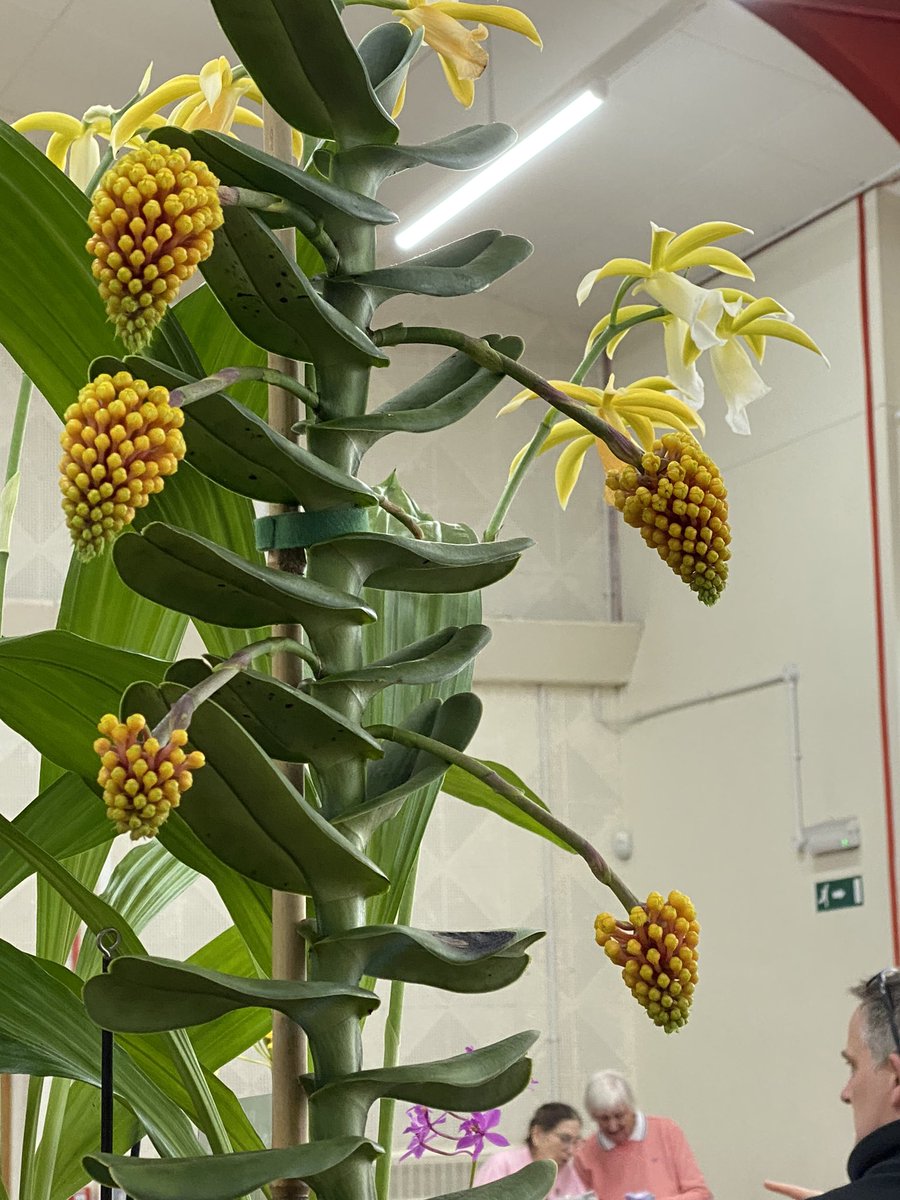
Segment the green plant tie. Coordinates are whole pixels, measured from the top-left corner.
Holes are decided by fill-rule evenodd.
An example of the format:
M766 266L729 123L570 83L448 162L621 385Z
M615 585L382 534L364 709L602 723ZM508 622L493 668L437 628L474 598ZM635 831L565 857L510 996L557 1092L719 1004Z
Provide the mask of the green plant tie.
M258 518L255 522L255 534L256 548L261 551L306 548L344 534L370 531L369 513L366 507L348 506L309 512L292 511Z

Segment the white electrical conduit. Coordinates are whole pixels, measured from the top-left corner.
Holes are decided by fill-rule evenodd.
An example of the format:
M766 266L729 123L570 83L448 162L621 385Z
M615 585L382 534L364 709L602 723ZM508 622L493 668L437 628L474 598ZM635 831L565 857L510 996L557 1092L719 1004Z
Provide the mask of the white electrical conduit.
M793 664L786 664L780 674L750 683L707 693L700 696L634 714L620 719L606 720L602 723L615 732L624 732L647 721L670 714L683 711L703 705L754 693L772 687L783 686L787 689L791 768L794 806L794 844L797 851L802 851L806 842L805 823L803 803L799 705L799 668Z

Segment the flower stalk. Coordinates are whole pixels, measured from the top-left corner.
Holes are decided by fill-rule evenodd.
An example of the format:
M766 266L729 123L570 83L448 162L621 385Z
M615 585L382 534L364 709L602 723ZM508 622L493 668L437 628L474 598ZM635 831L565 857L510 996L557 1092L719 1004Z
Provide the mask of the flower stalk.
M286 222L297 228L318 251L324 261L327 272L334 275L340 268L340 254L334 242L325 231L322 222L300 207L276 195L244 188L220 185L218 191L220 202L224 207L239 206L260 212L284 217Z
M549 811L530 799L521 791L481 761L441 742L413 731L386 724L367 726L367 732L376 739L386 740L431 754L451 765L455 765L481 781L564 842L584 860L591 872L604 886L609 888L629 913L639 902L636 897L612 869L607 861L591 843Z
M532 391L561 413L579 423L590 433L604 442L621 461L636 466L640 464L641 450L631 439L621 434L606 422L582 406L572 401L543 377L510 357L496 350L485 341L452 329L437 327L415 327L399 324L373 331L372 340L378 347L388 347L403 344L426 344L446 346L463 352L484 368L495 373L507 375Z
M524 481L526 475L549 435L550 431L561 415L560 411L554 407L546 413L522 456L516 464L508 479L484 533L483 541L496 541L510 508ZM571 383L581 384L597 360L612 340L633 326L662 316L665 310L659 308L653 312L638 315L620 323L616 321L619 306L629 280L619 289L612 309L609 326L589 348L571 377Z
M295 375L269 367L244 366L223 368L213 374L195 382L172 390L169 395L169 401L172 406L182 407L221 391L238 383L248 381L260 381L279 388L302 400L309 410L317 411L319 404L318 395L299 381Z

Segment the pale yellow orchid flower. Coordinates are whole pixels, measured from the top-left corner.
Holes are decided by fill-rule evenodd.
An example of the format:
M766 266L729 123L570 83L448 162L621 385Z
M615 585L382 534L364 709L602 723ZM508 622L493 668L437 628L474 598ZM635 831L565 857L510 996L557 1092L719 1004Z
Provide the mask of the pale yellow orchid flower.
M424 29L424 40L437 54L452 94L465 107L471 107L474 100L474 84L488 66L489 56L482 44L488 36L487 24L521 33L540 48L542 41L533 23L518 9L503 5L464 3L457 0L408 0L407 4L394 10L400 21L413 31L419 28ZM394 116L402 109L405 92L405 84L394 108ZM461 22L477 22L473 30Z
M112 141L113 149L117 150L135 133L168 124L190 131L201 129L230 133L234 124L262 127L263 121L259 114L243 106L241 102L246 99L262 105L262 95L252 79L231 66L223 56L206 63L198 74L185 74L174 77L147 94L125 112L114 128ZM181 101L168 117L160 117L160 110L177 101ZM302 152L302 142L297 143L300 135L296 133L294 149L296 157Z
M582 280L577 291L578 304L583 303L598 280L614 276L636 276L641 281L634 290L646 292L660 305L687 324L694 342L702 352L722 342L716 331L719 323L728 306L720 290L709 290L691 282L678 272L699 266L707 266L727 274L753 279L753 272L742 259L727 249L711 245L713 241L751 231L730 222L706 222L677 235L672 231L653 225L650 262L629 258L612 259L598 270L591 271Z
M47 157L82 190L86 188L99 166L101 154L98 138L109 140L111 131L110 109L96 106L87 111L80 120L68 114L52 111L34 112L14 122L12 127L21 133L38 132L50 132L46 150Z
M667 376L671 379L682 398L695 410L700 410L704 401L704 384L693 359L688 359L685 353L685 335L688 331L687 325L670 313L664 313L656 319L663 324L663 330ZM617 323L625 322L658 309L656 304L621 305L617 311ZM586 343L585 354L589 352L597 339L609 326L611 314L607 314L591 329ZM630 331L630 327L624 329L611 339L604 350L610 360L622 340Z
M794 323L793 315L771 297L755 298L750 294L734 289L720 289L727 308L717 328L722 343L709 350L711 366L719 389L726 401L726 422L735 433L750 434L750 428L745 409L751 402L767 394L771 389L756 370L747 352L746 345L759 362L763 360L767 338L772 337L791 342L818 354L828 363L827 358L809 335ZM688 363L699 354L686 331L682 358ZM729 311L734 304L739 306L736 314Z
M705 429L697 413L672 393L677 388L669 378L655 376L640 379L625 387L617 388L611 374L604 390L552 379L551 384L572 399L587 405L619 432L630 437L632 432L646 451L653 446L657 428L689 433L691 428ZM587 451L594 445L606 472L623 466L603 442L573 419L568 418L554 423L538 454L542 454L565 442L569 442L557 461L555 476L556 489L560 505L565 510L580 475ZM526 388L519 393L500 410L498 416L515 410L537 395ZM512 474L527 449L527 444L517 454L509 468Z

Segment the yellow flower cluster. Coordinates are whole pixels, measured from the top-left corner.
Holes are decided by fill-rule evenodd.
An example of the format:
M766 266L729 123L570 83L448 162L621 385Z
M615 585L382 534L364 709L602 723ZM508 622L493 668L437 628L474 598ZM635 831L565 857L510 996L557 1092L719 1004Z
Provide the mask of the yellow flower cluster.
M123 371L113 376L102 373L80 391L78 400L65 411L65 426L60 438L64 452L60 463L62 504L76 550L85 561L100 553L134 518L135 510L146 505L151 495L163 490L165 476L173 475L186 450L181 430L184 418L182 410L169 404L169 393L164 387L153 387Z
M97 725L103 736L94 742L94 749L103 762L97 780L103 788L108 818L115 821L118 833L129 833L132 840L154 837L172 809L179 806L181 795L192 786L192 771L204 766L205 756L199 751L185 752L183 748L189 737L185 730L175 729L164 746L148 732L145 718L139 714L130 715L123 723L113 714L106 714Z
M173 150L157 142L149 142L125 155L105 173L93 197L88 222L93 232L86 249L94 255L93 271L109 316L126 348L135 354L145 346L183 282L189 278L200 262L209 257L213 248L213 231L221 226L223 217L217 190L219 182L203 162L193 161L184 148Z
M651 892L645 904L632 908L629 922L619 921L609 913L599 914L595 922L595 939L613 963L622 967L622 977L634 996L653 1022L669 1033L677 1031L686 1023L698 975L697 968L699 929L695 909L688 896L673 890L666 900L659 892Z
M715 604L727 582L730 536L728 519L727 491L717 466L690 434L670 433L655 442L651 451L643 455L641 472L629 465L608 473L607 485L627 524L639 529L643 538L691 588L705 605Z

